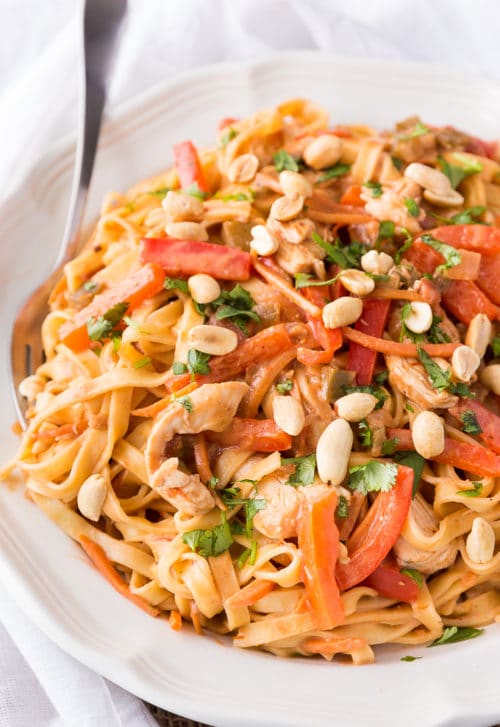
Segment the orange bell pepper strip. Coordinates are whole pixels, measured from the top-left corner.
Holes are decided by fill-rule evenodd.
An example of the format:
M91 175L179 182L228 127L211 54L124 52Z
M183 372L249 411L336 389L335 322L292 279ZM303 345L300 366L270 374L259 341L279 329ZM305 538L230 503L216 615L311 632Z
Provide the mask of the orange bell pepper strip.
M158 264L169 276L182 276L186 277L198 273L204 273L223 280L244 281L250 278L251 257L249 253L239 249L201 241L167 238L143 238L140 243L140 261Z
M500 231L498 228L486 225L476 224L465 224L461 225L444 225L428 231L434 238L451 246L484 254L500 253Z
M205 435L207 439L224 447L236 446L242 450L266 452L286 451L292 447L292 437L280 429L272 419L245 419L234 417L229 428L222 432L206 431Z
M450 414L460 420L463 413L469 410L473 412L482 431L479 436L495 453L500 454L500 417L492 412L485 405L471 399L462 400L455 406L448 410Z
M443 452L439 455L432 457L432 461L447 464L478 476L489 477L500 477L500 455L480 445L459 441L445 436L445 444ZM388 438L397 439L396 450L415 450L410 430L390 428L386 431Z
M231 380L243 372L250 364L265 360L294 346L285 324L278 324L264 329L253 336L245 340L231 353L209 359L210 374L196 375L195 379L200 385L206 383L216 383ZM181 389L189 384L191 380L190 374L173 375L164 383L169 391Z
M165 274L161 268L154 264L148 263L114 286L95 296L90 304L75 314L73 319L63 324L59 330L59 336L61 341L75 352L81 351L89 347L91 342L88 335L86 324L89 318L97 318L103 315L116 304L128 302L127 314L141 305L145 300L154 296L162 290L165 278Z
M380 492L365 518L352 536L348 544L349 552L349 562L344 564L338 564L336 574L337 580L341 591L346 590L360 583L373 574L390 551L400 534L411 504L414 475L413 469L399 465L395 484L390 491ZM350 543L355 543L351 551L349 547Z
M355 330L361 331L363 333L377 337L381 337L386 326L391 304L390 300L369 299L364 301L362 314L354 326ZM356 381L358 385L368 385L371 383L376 363L377 352L363 346L358 343L350 341L347 369L356 372Z
M155 616L159 615L160 611L152 606L140 596L132 593L108 558L103 548L86 535L80 534L79 541L81 546L98 570L118 593L125 597L150 615Z
M196 184L201 192L208 193L209 189L201 166L196 148L191 141L185 141L173 145L174 160L182 190L194 184Z
M336 571L339 548L339 532L334 520L337 503L337 494L333 487L318 493L304 493L302 497L297 524L298 536L298 544L302 557L302 575L305 587L308 608L313 616L316 628L329 629L343 622L345 617L344 610L336 580Z
M468 324L479 313L483 313L491 320L500 320L500 307L494 305L473 281L465 280L452 280L443 291L442 296L442 300L443 306L459 320L463 323Z
M478 278L476 282L477 286L484 292L492 302L500 306L500 254L482 255Z
M364 206L365 202L361 197L362 185L357 184L353 184L347 188L340 199L340 204L352 206Z

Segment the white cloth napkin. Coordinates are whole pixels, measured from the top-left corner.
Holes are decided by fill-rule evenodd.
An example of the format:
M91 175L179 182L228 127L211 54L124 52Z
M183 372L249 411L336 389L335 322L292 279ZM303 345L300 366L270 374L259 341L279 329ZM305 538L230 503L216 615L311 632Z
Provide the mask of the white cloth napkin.
M234 0L131 0L111 83L109 102L110 107L185 69L226 60L250 59L275 51L290 49L319 49L335 53L399 59L435 61L500 79L497 48L500 6L495 0L429 0ZM0 204L24 179L36 159L55 142L75 127L77 102L77 40L80 0L0 0ZM144 727L155 724L140 701L68 657L35 628L0 587L0 727L116 727Z

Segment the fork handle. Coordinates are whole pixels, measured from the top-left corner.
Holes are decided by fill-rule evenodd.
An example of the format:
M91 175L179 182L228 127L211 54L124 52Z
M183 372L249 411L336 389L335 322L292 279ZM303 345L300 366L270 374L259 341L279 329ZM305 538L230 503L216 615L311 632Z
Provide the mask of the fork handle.
M77 253L79 245L79 235L84 215L88 191L93 169L112 61L119 29L127 8L127 0L86 0L83 11L83 62L81 72L79 115L75 166L72 186L71 199L64 232L55 265L56 269Z

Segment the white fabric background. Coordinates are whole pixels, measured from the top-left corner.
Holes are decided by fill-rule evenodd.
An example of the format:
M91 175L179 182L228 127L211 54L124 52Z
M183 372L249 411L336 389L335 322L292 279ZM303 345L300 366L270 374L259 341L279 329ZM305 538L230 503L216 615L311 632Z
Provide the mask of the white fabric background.
M129 11L113 73L108 104L114 105L185 69L226 60L248 59L284 49L319 49L336 53L399 59L435 61L500 79L498 44L500 4L495 0L341 0L129 0ZM80 0L0 0L0 204L28 173L32 164L46 149L75 127L77 103L77 38ZM83 667L48 641L15 606L0 586L0 727L144 727L155 724L139 700Z

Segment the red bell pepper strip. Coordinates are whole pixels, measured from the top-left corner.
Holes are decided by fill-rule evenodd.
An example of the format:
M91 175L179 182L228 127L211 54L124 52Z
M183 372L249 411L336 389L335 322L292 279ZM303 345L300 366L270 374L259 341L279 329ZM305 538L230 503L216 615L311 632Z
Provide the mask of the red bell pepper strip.
M363 582L364 585L374 589L382 596L404 602L410 603L416 600L419 594L419 589L415 581L408 576L400 572L397 567L382 563Z
M412 469L399 464L396 481L391 490L386 492L380 492L365 519L354 533L350 542L354 542L354 547L349 553L350 561L345 564L338 564L336 576L341 591L346 590L362 582L376 570L390 551L400 534L411 504L414 473Z
M433 274L437 266L443 263L444 259L442 255L431 247L417 238L403 254L403 259L412 263L416 269L422 273Z
M483 313L491 320L500 320L500 308L492 303L473 281L467 280L452 280L444 289L442 295L443 306L458 319L465 324L469 324L472 319L479 313Z
M354 326L355 329L369 335L377 337L381 337L384 331L387 321L391 304L390 300L369 299L364 301L363 306L363 310L361 316ZM356 380L358 385L367 385L371 384L377 356L377 352L368 349L355 342L350 342L347 369L356 372Z
M232 352L222 356L214 357L209 361L210 373L205 375L196 375L196 381L200 384L221 382L232 379L242 373L250 364L269 359L278 354L290 349L294 344L289 334L285 324L278 324L262 330L252 337L245 340ZM188 385L192 379L189 373L188 374L174 375L164 383L169 391L178 390Z
M353 184L347 188L340 199L340 204L354 206L365 206L365 201L361 198L362 186L358 184Z
M140 258L142 262L152 262L160 265L167 274L173 276L187 276L199 273L205 273L219 279L245 281L250 277L251 255L245 251L216 244L200 241L164 238L143 238L140 243Z
M432 458L432 461L450 465L476 475L487 477L500 477L500 456L494 452L480 445L456 440L446 437L443 453ZM386 430L388 438L397 439L396 450L415 450L410 429L391 429Z
M478 278L476 282L478 286L495 304L500 305L500 253L488 255L482 255Z
M316 351L303 347L299 347L297 353L297 360L305 365L317 365L330 363L334 354L342 345L342 334L341 329L327 329L324 325L322 320L306 313L314 337L318 344L322 347L323 351ZM305 296L313 303L321 309L330 301L326 290L315 287L305 287L304 292Z
M148 263L114 286L95 296L90 304L75 314L72 320L62 325L59 330L59 336L62 342L74 351L81 351L89 347L91 342L88 335L86 324L89 318L97 318L103 315L116 304L128 302L129 306L126 313L133 311L147 299L152 297L163 289L165 274L161 268L154 264Z
M446 225L435 228L429 231L432 236L438 240L450 245L456 248L460 248L484 254L500 253L500 229L491 226L478 224L466 224L462 225Z
M184 189L194 184L196 184L201 192L209 192L209 188L203 173L196 148L191 141L185 141L174 145L173 148L175 165L180 180L181 186Z
M335 577L339 548L339 535L335 520L335 512L337 504L337 493L332 487L314 497L310 494L303 495L297 523L298 543L302 556L304 582L308 607L313 616L316 628L321 629L329 629L344 622L344 611Z
M240 449L251 451L266 452L287 451L292 445L292 437L280 429L272 419L245 419L234 417L229 428L222 432L207 431L205 434L207 439L224 447L236 446Z
M469 410L473 412L482 431L479 436L488 446L492 450L500 455L500 417L495 414L482 404L472 399L466 400L462 400L455 406L449 409L450 414L460 420L463 413Z

